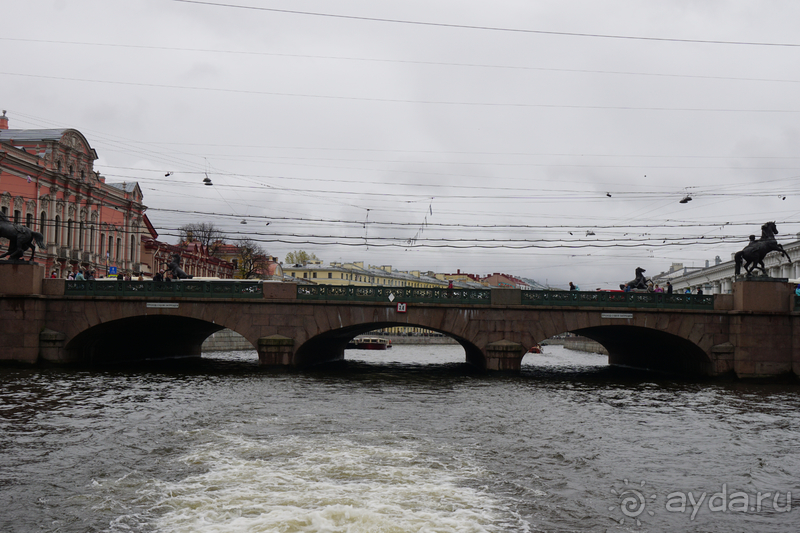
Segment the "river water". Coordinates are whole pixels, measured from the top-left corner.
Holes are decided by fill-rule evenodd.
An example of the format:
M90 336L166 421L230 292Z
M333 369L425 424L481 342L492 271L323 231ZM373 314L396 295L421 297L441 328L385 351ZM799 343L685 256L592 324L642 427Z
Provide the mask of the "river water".
M521 376L484 375L469 370L460 346L397 346L384 352L347 350L345 363L303 372L259 369L255 352L215 353L201 359L112 368L0 367L0 532L343 532L443 532L614 531L793 532L800 529L800 389L798 385L684 381L607 366L605 357L547 345L542 355L526 355Z

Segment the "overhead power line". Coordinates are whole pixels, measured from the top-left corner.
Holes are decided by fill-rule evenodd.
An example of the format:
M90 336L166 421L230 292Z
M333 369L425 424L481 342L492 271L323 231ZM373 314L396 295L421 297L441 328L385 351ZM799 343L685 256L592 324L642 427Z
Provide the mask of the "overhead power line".
M637 229L694 228L716 228L730 226L760 227L763 221L758 222L748 221L708 223L687 221L677 222L668 220L661 223L648 225L644 224L601 224L589 225L585 224L569 225L501 224L476 224L444 223L428 222L429 227L473 228L486 229L540 229L553 230L616 229ZM149 208L148 211L156 211L229 218L295 222L306 222L328 224L350 224L360 226L364 224L364 220L351 220L316 218L243 215L163 208ZM370 221L369 225L376 225L402 227L418 227L418 222L392 222ZM779 220L775 224L799 224L800 220Z
M327 95L304 93L292 93L192 86L94 79L9 72L0 72L1 75L65 81L170 89L223 92L228 93L273 96L305 98L384 103L487 107L533 108L550 109L571 109L627 111L676 112L718 112L741 113L800 113L800 109L755 109L670 107L662 106L628 106L622 105L614 106L538 103L447 101L441 100L419 100Z
M568 32L487 26L417 21L387 18L304 11L239 5L226 3L195 0L171 0L180 3L258 11L354 20L387 23L476 30L574 37L610 39L682 43L701 44L732 45L783 47L800 47L800 43L790 43L718 40L690 39L637 36L629 35Z
M0 37L0 41L7 41L64 45L104 47L143 50L227 54L236 55L317 59L363 62L422 65L442 67L442 66L527 71L636 76L711 80L783 83L800 83L798 79L770 78L759 78L740 76L719 76L696 74L684 74L660 72L644 72L586 69L530 66L518 65L451 62L343 56L281 53L246 50L235 50L148 45L43 39Z

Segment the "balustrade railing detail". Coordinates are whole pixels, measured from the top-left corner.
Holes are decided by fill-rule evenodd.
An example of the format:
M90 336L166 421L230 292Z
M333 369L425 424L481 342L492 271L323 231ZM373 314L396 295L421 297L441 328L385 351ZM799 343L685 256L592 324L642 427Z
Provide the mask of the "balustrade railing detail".
M546 291L522 290L522 305L557 306L611 307L666 308L714 309L714 295L676 294L640 292L572 291Z
M235 298L263 298L262 285L260 281L199 281L185 280L168 282L146 281L116 281L112 280L98 281L78 281L66 280L65 295L74 296L138 296L162 298L167 297Z
M435 303L451 303L455 301L465 304L488 304L492 301L490 289L404 288L398 288L378 286L353 286L297 285L297 298L303 300L332 300L378 302Z

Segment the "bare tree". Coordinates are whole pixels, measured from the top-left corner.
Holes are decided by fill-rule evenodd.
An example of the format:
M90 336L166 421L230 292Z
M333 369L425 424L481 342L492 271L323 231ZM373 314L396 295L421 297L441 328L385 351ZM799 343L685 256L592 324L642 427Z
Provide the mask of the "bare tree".
M266 253L258 243L248 238L244 238L238 241L239 251L237 265L237 277L241 279L250 279L267 277L269 269L269 261Z
M217 243L224 243L228 237L212 223L200 222L202 223L192 223L179 227L181 241L197 241L207 248L213 256L214 246Z

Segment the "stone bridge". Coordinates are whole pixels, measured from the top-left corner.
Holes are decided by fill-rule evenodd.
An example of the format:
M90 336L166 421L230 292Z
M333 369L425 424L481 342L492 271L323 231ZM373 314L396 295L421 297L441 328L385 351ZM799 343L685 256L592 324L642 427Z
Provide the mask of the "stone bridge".
M392 326L416 326L449 335L464 348L466 362L484 370L518 370L527 348L560 333L572 332L600 342L609 352L609 363L685 375L759 377L800 374L800 319L799 305L786 282L736 282L733 294L708 296L605 292L524 291L513 289L480 290L313 286L286 283L187 281L169 283L100 281L89 282L43 279L38 265L0 265L0 359L29 362L99 363L200 355L201 344L211 334L226 327L244 336L257 349L261 364L301 367L342 359L347 342L359 334Z

